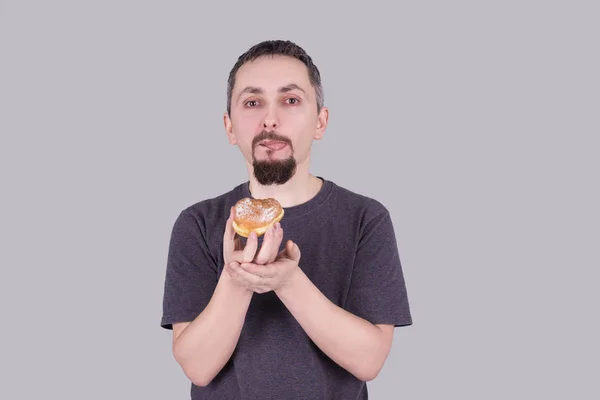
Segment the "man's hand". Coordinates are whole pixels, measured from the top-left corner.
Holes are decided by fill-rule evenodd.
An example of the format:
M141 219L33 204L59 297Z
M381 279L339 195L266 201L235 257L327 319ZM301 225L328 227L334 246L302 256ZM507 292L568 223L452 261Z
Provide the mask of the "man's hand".
M237 283L256 293L262 294L271 291L276 291L285 287L291 280L299 268L298 264L301 256L299 247L290 240L288 240L285 249L280 252L274 262L261 265L245 261L241 263L233 262L226 265L226 270Z
M233 206L230 210L230 215L227 221L223 239L223 251L225 266L225 271L229 273L232 277L230 265L238 267L243 264L250 263L257 265L264 265L272 263L276 260L283 236L283 230L278 222L265 233L262 245L257 255L258 245L258 238L256 233L251 233L247 239L245 247L242 239L235 231L232 224L235 211ZM247 288L246 284L242 286Z

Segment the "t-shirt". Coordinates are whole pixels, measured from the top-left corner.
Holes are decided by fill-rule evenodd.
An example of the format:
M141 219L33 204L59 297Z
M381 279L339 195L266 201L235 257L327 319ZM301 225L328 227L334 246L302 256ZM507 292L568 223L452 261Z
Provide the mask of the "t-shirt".
M394 230L388 210L379 201L351 191L321 177L323 186L313 198L302 204L286 208L281 224L284 232L281 250L289 238L300 247L301 255L299 266L311 281L330 301L348 311L375 324L412 325L408 297ZM205 388L191 384L191 399L242 399L331 400L368 399L367 385L339 366L315 345L273 291L261 294L253 294L237 346L232 356L216 377ZM208 304L224 267L222 248L223 235L230 208L241 198L252 197L246 182L217 197L204 200L183 209L174 223L168 252L161 327L172 330L172 323L194 320Z

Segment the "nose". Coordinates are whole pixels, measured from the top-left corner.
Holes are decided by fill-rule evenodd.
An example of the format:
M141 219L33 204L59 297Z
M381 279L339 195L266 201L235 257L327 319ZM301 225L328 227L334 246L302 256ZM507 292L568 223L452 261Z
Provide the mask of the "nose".
M271 109L269 109L263 120L263 128L268 130L272 130L276 129L279 125L279 121L275 110Z
M268 129L272 130L277 128L277 123L275 120L271 119L265 119L263 123L263 127L266 129Z

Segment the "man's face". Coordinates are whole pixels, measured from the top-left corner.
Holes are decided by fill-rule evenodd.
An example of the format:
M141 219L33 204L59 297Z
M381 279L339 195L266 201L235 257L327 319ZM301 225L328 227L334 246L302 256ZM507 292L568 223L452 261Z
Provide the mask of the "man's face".
M246 161L254 167L254 173L258 181L264 185L284 183L292 177L296 170L298 164L308 162L313 139L321 139L327 122L327 109L317 113L316 94L310 83L306 66L301 62L291 57L279 56L266 56L245 64L238 70L231 100L231 116L225 115L225 124L230 143L238 145Z

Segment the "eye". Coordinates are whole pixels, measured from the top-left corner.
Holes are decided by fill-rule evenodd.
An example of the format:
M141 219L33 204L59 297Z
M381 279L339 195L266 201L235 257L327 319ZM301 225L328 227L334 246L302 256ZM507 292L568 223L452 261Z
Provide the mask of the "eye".
M250 100L245 103L246 106L252 108L257 106L258 104L259 103L255 100Z
M286 98L286 102L288 102L288 104L295 105L299 103L299 99L295 98L288 98L287 100Z

